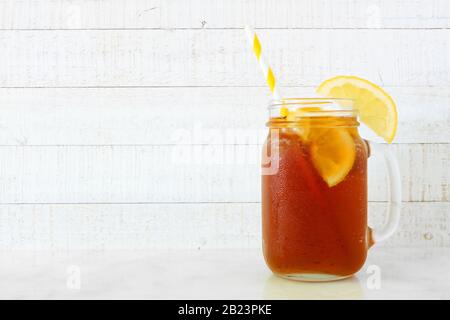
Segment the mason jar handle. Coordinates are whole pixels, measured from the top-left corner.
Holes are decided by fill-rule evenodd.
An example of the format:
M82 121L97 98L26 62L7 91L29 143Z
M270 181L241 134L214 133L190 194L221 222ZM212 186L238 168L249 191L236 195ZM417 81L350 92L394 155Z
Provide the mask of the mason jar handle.
M401 179L400 172L397 160L394 154L392 153L388 144L380 144L369 141L366 140L369 150L369 155L380 155L384 160L388 173L389 199L387 209L387 222L381 229L372 229L372 242L377 243L385 240L394 234L399 224L401 205Z

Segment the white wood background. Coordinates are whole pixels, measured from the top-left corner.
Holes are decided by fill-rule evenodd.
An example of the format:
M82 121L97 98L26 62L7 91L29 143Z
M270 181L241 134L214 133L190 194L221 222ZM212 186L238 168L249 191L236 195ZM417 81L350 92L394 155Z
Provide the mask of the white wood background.
M242 29L245 22L257 28L267 56L286 95L297 96L312 92L315 86L328 77L339 74L355 74L373 80L386 88L398 102L400 126L393 150L398 156L402 172L404 205L400 230L387 244L391 246L450 246L450 204L449 200L450 158L450 0L362 0L260 0L192 0L109 0L0 0L0 250L31 249L66 250L70 249L205 248L256 247L260 245L259 208L259 172L257 161L269 95L253 57L248 49ZM386 194L383 168L375 160L370 169L370 219L375 226L383 223ZM185 144L186 149L208 155L220 153L246 155L242 163L178 163L177 143ZM179 141L176 133L191 132L198 126L214 130L223 136L229 129L258 131L257 139L243 137L231 141L209 138Z

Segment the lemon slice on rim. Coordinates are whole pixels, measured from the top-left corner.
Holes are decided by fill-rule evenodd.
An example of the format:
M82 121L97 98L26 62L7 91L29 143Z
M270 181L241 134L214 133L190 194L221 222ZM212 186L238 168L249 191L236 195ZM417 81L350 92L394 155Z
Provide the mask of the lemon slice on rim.
M344 128L331 128L329 129L322 129L319 135L318 135L311 140L310 148L311 158L314 166L329 187L332 187L343 181L353 166L356 155L356 148L352 137L348 130Z
M397 108L393 100L382 88L367 80L354 76L337 76L324 81L316 90L317 93L326 97L353 99L360 116L360 120L364 123L387 142L391 143L395 136L397 130L398 122Z

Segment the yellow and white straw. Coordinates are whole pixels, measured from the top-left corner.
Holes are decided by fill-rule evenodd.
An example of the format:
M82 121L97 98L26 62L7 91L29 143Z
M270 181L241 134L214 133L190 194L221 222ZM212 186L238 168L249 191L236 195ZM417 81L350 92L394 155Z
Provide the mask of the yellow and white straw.
M280 95L277 88L275 77L271 68L266 62L262 53L262 48L259 40L255 32L247 24L245 27L246 34L252 49L259 63L259 65L263 73L269 87L273 96L275 100L280 100Z

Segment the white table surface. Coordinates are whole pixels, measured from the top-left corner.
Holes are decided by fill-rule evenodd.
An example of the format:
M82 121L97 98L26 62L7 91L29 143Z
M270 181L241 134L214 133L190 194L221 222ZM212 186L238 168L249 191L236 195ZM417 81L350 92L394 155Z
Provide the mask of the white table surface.
M260 250L216 250L164 251L158 250L136 251L106 251L101 252L85 251L63 252L0 252L0 298L5 299L161 299L450 299L450 249L420 249L377 247L370 251L367 263L357 275L349 279L326 283L302 283L281 279L272 275L265 265ZM367 282L369 276L366 272L369 265L377 265L381 271L381 289L368 289ZM80 273L80 289L73 285L78 269Z

